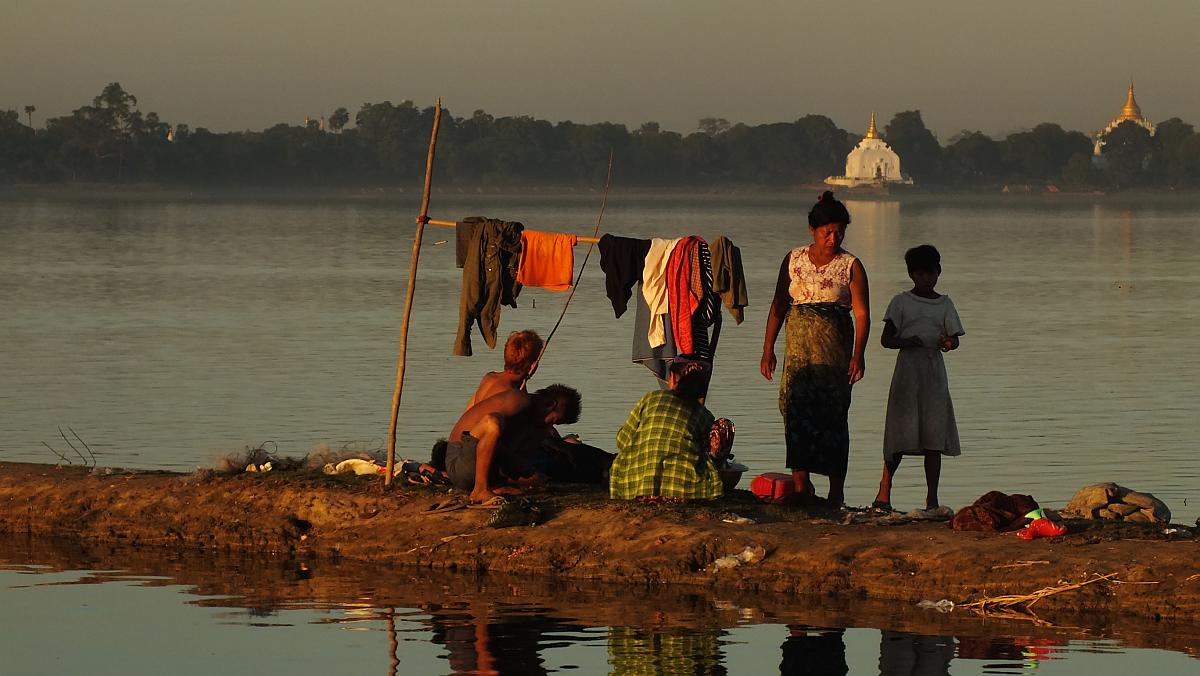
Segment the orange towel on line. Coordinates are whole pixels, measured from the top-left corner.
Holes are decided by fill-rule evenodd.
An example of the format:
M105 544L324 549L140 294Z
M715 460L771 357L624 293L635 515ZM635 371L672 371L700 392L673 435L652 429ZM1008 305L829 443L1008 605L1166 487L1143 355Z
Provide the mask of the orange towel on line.
M556 291L566 291L570 289L573 279L573 248L577 243L577 235L550 233L526 229L522 235L522 251L517 280L521 285L541 287Z

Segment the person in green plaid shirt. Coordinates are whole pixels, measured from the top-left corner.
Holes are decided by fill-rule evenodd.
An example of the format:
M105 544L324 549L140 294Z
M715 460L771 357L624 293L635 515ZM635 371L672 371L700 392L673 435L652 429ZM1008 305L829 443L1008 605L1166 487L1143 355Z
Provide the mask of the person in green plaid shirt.
M708 371L702 363L680 356L672 362L668 382L671 390L657 390L644 395L634 408L617 435L618 454L610 470L610 496L614 499L634 499L645 496L691 499L715 499L723 495L722 481L710 455L710 433L715 417L700 402L707 387Z

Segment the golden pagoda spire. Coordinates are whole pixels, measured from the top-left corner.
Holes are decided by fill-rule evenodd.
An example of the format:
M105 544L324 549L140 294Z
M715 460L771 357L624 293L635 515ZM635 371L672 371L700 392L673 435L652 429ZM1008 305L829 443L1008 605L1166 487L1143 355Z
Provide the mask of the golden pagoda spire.
M1136 102L1134 96L1134 87L1131 81L1128 88L1127 99L1117 119L1122 121L1131 120L1135 121L1142 119L1142 114L1140 108Z
M878 139L879 137L876 126L874 112L872 111L870 115L870 121L868 130L863 138L866 139Z

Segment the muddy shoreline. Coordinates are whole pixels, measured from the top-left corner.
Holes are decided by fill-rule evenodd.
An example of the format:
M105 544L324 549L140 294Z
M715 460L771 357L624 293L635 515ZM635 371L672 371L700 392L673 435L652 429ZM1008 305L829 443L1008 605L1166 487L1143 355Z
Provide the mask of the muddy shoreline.
M1169 540L1161 527L1073 521L1067 536L1026 542L1008 534L954 532L943 523L922 522L897 525L843 524L839 513L758 504L743 491L715 505L655 506L607 501L599 490L550 492L534 496L545 512L541 525L487 528L488 511L464 510L428 515L424 510L445 495L430 488L397 486L385 491L378 479L291 473L239 474L139 472L0 462L0 535L75 541L89 545L275 555L324 562L354 561L377 565L521 576L533 575L616 584L671 585L732 593L770 592L803 607L811 597L916 603L923 599L965 602L1006 594L1026 594L1042 588L1114 573L1115 579L1041 599L1036 613L1096 614L1114 622L1200 626L1200 540ZM713 560L760 545L768 553L764 561L714 573ZM721 520L731 512L758 522L738 526Z

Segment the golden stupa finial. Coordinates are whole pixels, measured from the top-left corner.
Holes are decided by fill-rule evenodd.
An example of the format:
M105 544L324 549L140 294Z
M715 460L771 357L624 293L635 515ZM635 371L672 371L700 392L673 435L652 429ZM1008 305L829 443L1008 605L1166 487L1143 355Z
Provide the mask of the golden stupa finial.
M1122 109L1118 119L1123 121L1130 120L1142 120L1142 114L1140 108L1135 100L1134 93L1134 87L1131 80L1128 88L1127 99Z
M876 126L874 113L872 110L870 117L869 127L863 139L878 139L879 137Z

